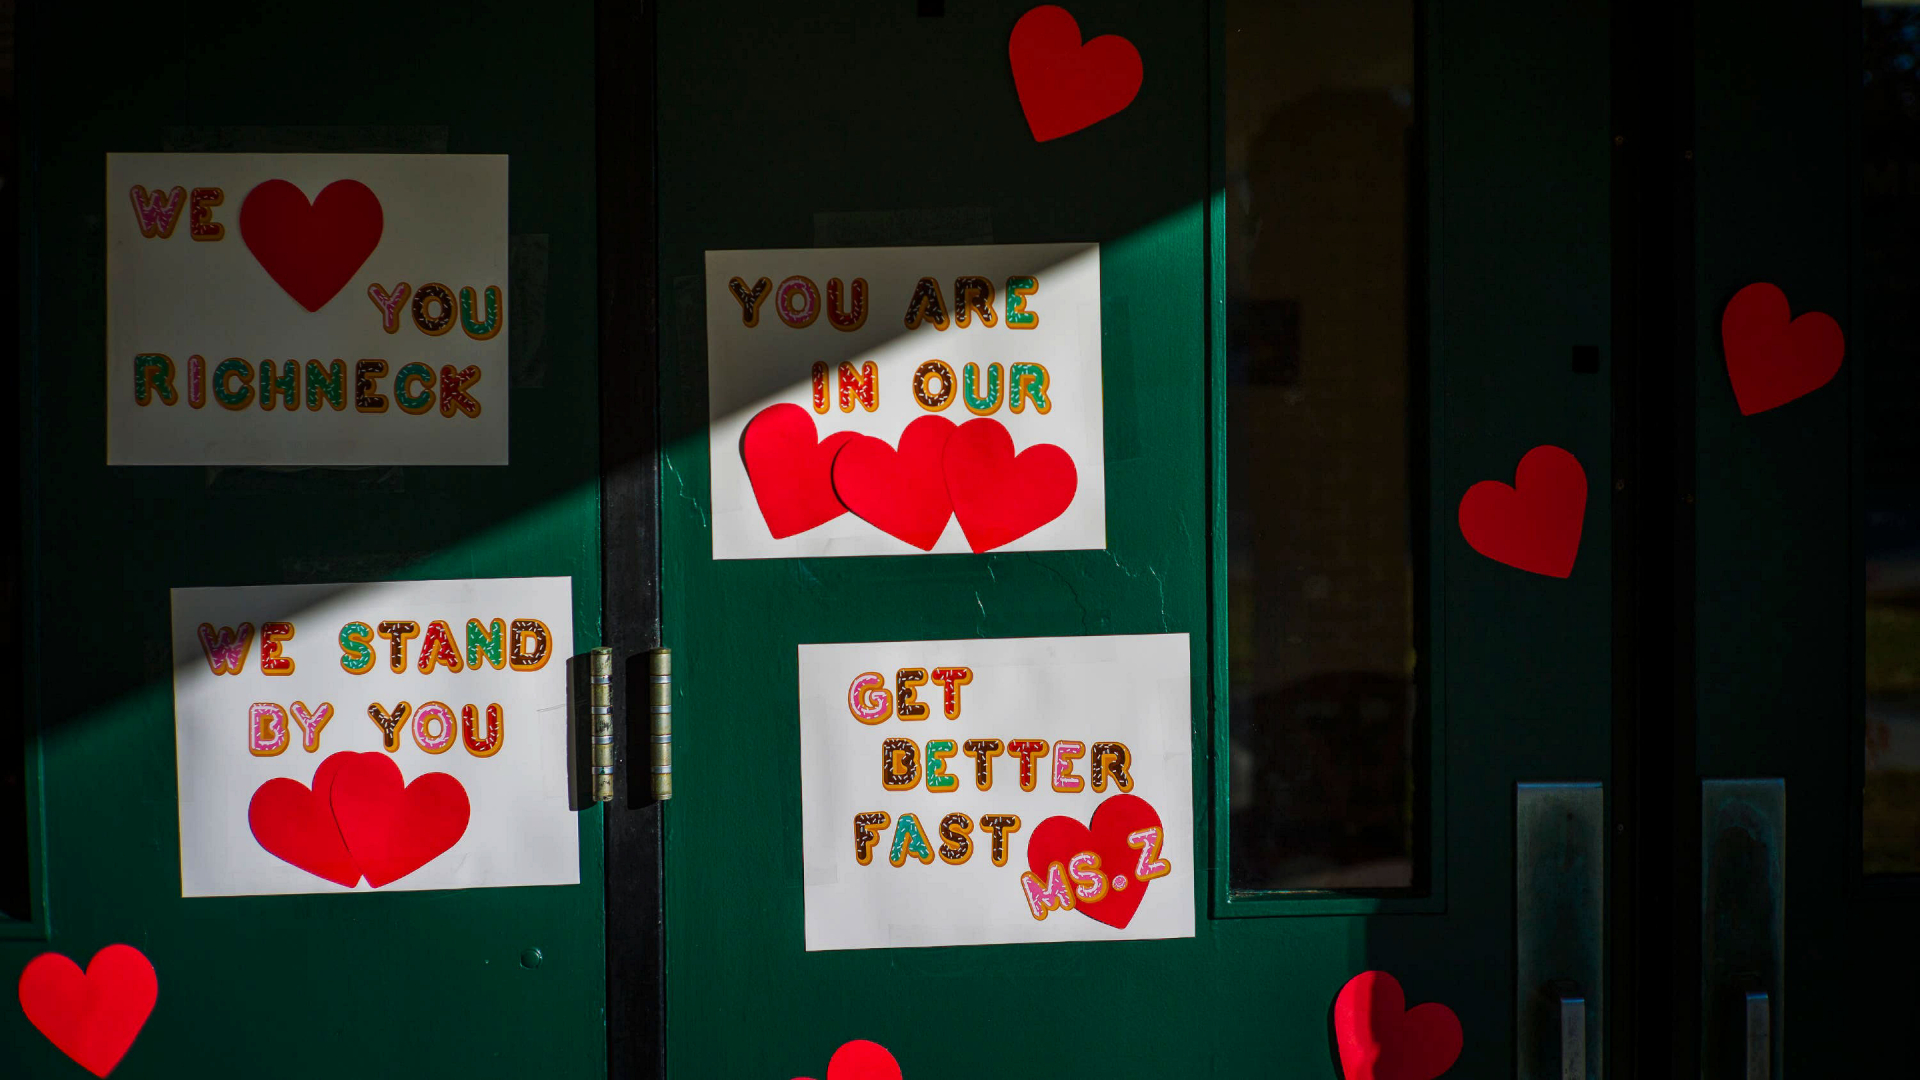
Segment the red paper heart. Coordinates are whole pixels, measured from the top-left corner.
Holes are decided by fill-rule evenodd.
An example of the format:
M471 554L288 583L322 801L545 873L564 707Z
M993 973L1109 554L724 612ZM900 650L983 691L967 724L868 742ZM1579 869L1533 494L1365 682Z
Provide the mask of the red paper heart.
M331 799L334 815L347 848L372 887L377 888L408 875L451 848L464 834L471 814L467 792L457 779L445 773L425 773L403 788L401 770L385 753L360 753L343 764L333 782Z
M1333 1011L1336 1039L1345 1080L1435 1080L1455 1063L1463 1047L1463 1034L1457 1015L1445 1005L1430 1002L1406 1010L1404 993L1398 981L1384 971L1366 971L1352 978L1338 994Z
M310 205L300 189L286 180L272 179L255 186L243 200L238 222L244 243L273 280L309 312L317 311L339 293L379 244L383 229L383 212L377 196L362 182L345 178L329 184Z
M922 550L931 550L940 538L953 511L942 475L942 455L956 426L942 416L926 415L911 422L902 434L898 451L879 438L861 436L846 444L835 457L831 471L834 493L846 508L875 527Z
M980 417L961 425L946 445L942 468L952 507L973 552L979 553L1003 546L1058 518L1070 506L1077 489L1077 472L1069 454L1054 444L1037 444L1015 455L1011 436L999 421Z
M362 876L340 833L331 804L331 789L341 767L358 754L343 750L324 759L316 770L311 789L290 778L269 779L253 794L248 811L249 825L257 841L269 853L305 871L350 888L356 886Z
M1036 142L1043 142L1076 132L1121 111L1131 103L1143 83L1143 66L1139 52L1128 39L1106 34L1082 44L1080 30L1073 16L1059 6L1045 5L1030 10L1017 21L1009 40L1009 56L1018 96Z
M1827 384L1839 370L1844 356L1844 335L1838 323L1826 313L1811 311L1790 319L1790 307L1784 292L1770 283L1754 283L1739 290L1728 303L1722 318L1723 349L1729 375L1742 415L1751 415L1781 406Z
M757 503L774 539L781 539L816 527L846 512L833 490L831 472L836 453L858 435L844 430L817 440L814 420L804 407L789 403L767 407L750 420L741 436L741 453Z
M1048 879L1052 863L1059 862L1065 870L1073 856L1089 850L1099 855L1101 871L1111 879L1105 895L1095 902L1077 898L1075 908L1086 916L1121 930L1129 924L1153 880L1136 881L1136 873L1143 851L1128 844L1129 835L1139 830L1162 825L1159 815L1145 799L1124 793L1107 799L1095 809L1089 826L1065 815L1046 818L1034 831L1028 845L1028 867L1037 878Z
M896 1060L885 1048L876 1043L864 1040L852 1040L839 1047L830 1059L826 1076L828 1080L902 1080L902 1072Z
M106 1077L119 1063L143 1028L157 1001L157 977L151 962L134 946L114 943L96 952L84 973L72 959L56 953L41 954L29 962L19 979L18 996L27 1020L66 1055L96 1077Z
M1558 447L1544 444L1529 451L1519 462L1513 487L1498 481L1480 481L1469 489L1459 505L1459 524L1464 537L1477 552L1498 562L1530 572L1560 578L1569 577L1578 552L1587 494L1587 484L1583 469L1571 453Z

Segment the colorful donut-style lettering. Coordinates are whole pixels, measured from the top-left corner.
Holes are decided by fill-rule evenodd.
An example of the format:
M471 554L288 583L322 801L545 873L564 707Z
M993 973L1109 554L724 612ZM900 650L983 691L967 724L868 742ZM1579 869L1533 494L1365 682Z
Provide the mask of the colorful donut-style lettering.
M761 306L771 293L772 283L768 277L761 277L750 289L742 279L736 276L730 279L729 289L742 308L743 325L748 328L757 327Z
M286 712L276 703L256 702L249 707L249 752L253 757L276 757L287 749L290 741Z
M980 818L980 827L990 833L990 858L994 866L1006 866L1008 858L1008 835L1018 831L1022 825L1019 815L1001 814L999 815L985 815Z
M484 320L477 317L475 309L481 301L471 286L462 287L459 294L459 313L463 332L472 340L489 340L496 336L503 326L502 307L502 291L496 286L488 285L484 291Z
M411 707L407 701L400 701L389 714L378 702L370 703L367 709L369 717L381 731L384 749L390 753L397 753L400 747L399 738L400 732L411 713Z
M410 309L413 321L421 332L430 336L441 336L451 329L457 311L457 304L453 293L446 285L430 281L418 287L415 291ZM430 315L426 307L430 303L436 305L437 310Z
M462 737L465 748L471 756L483 758L490 757L498 753L504 742L504 713L500 704L494 703L486 706L484 735L481 735L479 710L472 704L462 706Z
M942 298L942 290L938 282L930 277L922 277L917 283L904 320L906 329L913 330L924 324L931 325L938 331L945 331L949 325L949 317Z
M381 314L383 328L386 333L393 334L397 332L400 314L412 292L411 286L405 281L398 283L390 294L377 283L369 283L367 294L370 300Z
M987 738L985 739L971 739L964 742L962 748L963 753L975 760L976 786L979 791L990 791L993 780L993 758L1000 755L1005 747L1000 739Z
M135 377L134 395L137 406L147 406L156 395L165 405L173 405L178 398L173 385L174 373L174 363L166 354L154 353L137 354L134 359Z
M892 820L886 811L858 812L854 817L854 844L856 860L860 866L871 864L873 844L878 840L878 831L887 828Z
M997 325L997 317L994 308L995 291L993 283L987 278L976 276L962 276L956 278L954 292L953 322L956 327L965 328L969 326L971 314L977 312L983 327L991 328Z
M854 278L850 292L850 308L842 308L842 282L840 278L834 277L829 279L826 292L827 301L825 311L830 324L837 330L844 332L855 332L863 326L867 318L867 283L864 278Z
M919 779L918 747L912 740L903 738L888 738L882 741L882 774L883 786L889 791L903 791L915 787Z
M346 368L343 360L335 359L327 366L323 366L318 359L308 360L306 367L307 388L306 393L306 408L311 411L320 410L323 396L326 402L335 412L345 409Z
M388 373L388 364L383 359L361 359L355 363L354 404L356 411L364 413L384 413L388 411L389 401L387 396L376 392L377 381Z

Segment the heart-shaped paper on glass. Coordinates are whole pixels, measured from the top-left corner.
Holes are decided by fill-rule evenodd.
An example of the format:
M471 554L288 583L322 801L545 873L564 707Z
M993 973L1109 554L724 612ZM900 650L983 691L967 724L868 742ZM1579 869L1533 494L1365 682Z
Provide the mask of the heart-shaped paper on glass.
M71 958L55 953L41 954L28 963L19 980L18 997L26 1019L58 1049L96 1077L106 1077L119 1064L146 1023L157 1001L157 977L151 962L134 946L114 943L96 952L84 972Z
M929 415L915 419L903 430L897 450L881 439L859 435L840 449L832 465L832 485L837 498L848 510L882 531L926 552L936 545L953 513L942 471L943 453L956 425L941 416Z
M1334 1027L1344 1080L1433 1080L1447 1071L1457 1059L1463 1046L1463 1032L1456 1014L1445 1005L1429 1002L1407 1010L1403 988L1393 976L1381 971L1366 971L1354 977L1341 989L1334 1004Z
M784 402L762 410L749 421L741 437L741 454L758 506L773 538L782 539L814 528L847 512L835 494L831 475L834 458L841 448L859 436L851 431L832 432L823 439L817 438L814 419L803 406Z
M1530 450L1518 464L1513 485L1491 480L1474 483L1459 505L1459 524L1464 537L1477 552L1498 562L1540 575L1562 578L1570 576L1578 552L1587 497L1587 483L1583 468L1572 454L1557 446L1543 445Z
M308 312L316 312L340 292L378 246L385 221L380 201L365 184L348 178L328 184L310 204L298 186L280 178L257 184L246 196L239 211L239 225L243 241L268 275Z
M830 1058L825 1080L902 1080L902 1072L896 1060L885 1048L874 1042L863 1040L852 1040L840 1046Z
M1058 446L1039 443L1016 455L1012 438L1003 424L990 418L976 418L960 426L947 442L941 467L953 511L973 552L986 552L1009 544L1061 516L1071 504L1077 489L1077 472L1070 455Z
M316 769L311 789L290 778L268 779L254 794L249 804L248 819L252 834L267 852L301 869L349 888L356 886L362 876L341 835L331 804L331 789L341 767L358 755L347 750L327 756Z
M408 875L453 847L465 833L470 817L470 803L465 789L457 779L447 773L425 773L403 787L401 769L383 752L356 753L343 762L332 784L331 799L334 815L346 847L372 887L378 888Z
M1054 862L1068 868L1074 855L1090 851L1098 855L1100 867L1110 880L1105 894L1098 900L1077 899L1074 910L1117 929L1124 929L1133 918L1153 880L1136 880L1144 856L1155 856L1159 852L1136 845L1129 839L1144 830L1158 830L1152 845L1157 848L1165 836L1159 814L1144 798L1124 793L1104 800L1095 810L1088 825L1064 815L1047 818L1036 827L1028 845L1028 866L1036 878L1047 879Z
M1837 374L1844 356L1845 340L1839 324L1825 312L1809 311L1793 319L1785 292L1770 283L1753 283L1739 290L1724 309L1721 328L1726 365L1741 414L1751 415L1781 406L1824 386Z
M1009 38L1009 57L1017 94L1035 140L1043 142L1071 134L1120 112L1134 100L1143 82L1143 64L1137 48L1124 37L1104 35L1082 43L1080 28L1072 15L1059 6L1045 5L1031 9L1017 21Z

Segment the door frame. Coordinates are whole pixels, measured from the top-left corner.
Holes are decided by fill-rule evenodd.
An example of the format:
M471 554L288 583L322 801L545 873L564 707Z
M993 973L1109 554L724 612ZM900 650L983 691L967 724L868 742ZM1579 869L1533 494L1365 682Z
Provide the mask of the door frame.
M608 1076L621 1080L664 1079L666 1022L662 844L665 806L651 796L649 725L642 714L648 675L646 651L660 647L659 457L655 176L655 5L654 1L596 5L596 101L600 435L601 457L602 643L613 650L617 673L611 685L615 722L615 796L601 811L605 814L606 1018Z

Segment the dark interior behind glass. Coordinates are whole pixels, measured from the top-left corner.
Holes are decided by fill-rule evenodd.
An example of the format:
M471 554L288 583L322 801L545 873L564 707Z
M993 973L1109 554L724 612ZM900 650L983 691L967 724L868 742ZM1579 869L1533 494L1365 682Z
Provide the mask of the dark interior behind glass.
M1920 874L1920 467L1920 271L1920 92L1920 4L1865 5L1861 128L1862 184L1860 307L1848 359L1864 381L1863 540L1865 559L1865 705L1863 869L1867 874Z
M1229 0L1226 6L1225 176L1227 293L1231 884L1233 890L1406 890L1423 884L1415 840L1425 811L1414 768L1420 727L1418 600L1425 579L1424 548L1416 542L1426 402L1414 344L1422 319L1416 282L1425 263L1416 239L1421 192L1416 128L1413 1Z

